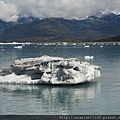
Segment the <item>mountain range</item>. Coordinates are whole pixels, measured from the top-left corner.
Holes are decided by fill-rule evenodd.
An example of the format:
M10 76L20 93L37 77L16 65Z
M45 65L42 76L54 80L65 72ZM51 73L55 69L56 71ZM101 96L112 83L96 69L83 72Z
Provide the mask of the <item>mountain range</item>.
M114 36L114 41L116 40L115 37L117 37L117 41L119 41L120 31L120 15L119 15L112 13L106 14L98 13L95 15L89 16L82 20L78 20L74 19L70 20L62 18L48 18L40 19L31 17L27 18L21 18L16 22L6 22L0 21L0 41L3 42L9 42L13 41L20 42L27 42L25 41L32 42L43 42L54 41L58 42L63 41L91 41L104 40L102 41L108 40L112 37L113 38Z

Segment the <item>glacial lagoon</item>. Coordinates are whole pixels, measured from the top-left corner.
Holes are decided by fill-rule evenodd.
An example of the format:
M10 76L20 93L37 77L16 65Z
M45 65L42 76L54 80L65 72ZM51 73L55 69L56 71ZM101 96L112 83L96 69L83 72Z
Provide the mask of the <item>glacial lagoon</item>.
M82 61L86 61L92 64L97 65L101 67L101 76L94 81L82 84L76 85L70 85L58 86L52 85L35 85L13 84L0 84L0 115L119 115L120 107L120 61L120 44L99 44L95 44L70 44L72 45L63 44L59 45L57 44L52 45L46 44L0 44L0 70L11 65L13 62L15 60L23 58L31 58L40 57L44 55L67 58L77 58ZM93 56L93 59L85 59L85 56Z

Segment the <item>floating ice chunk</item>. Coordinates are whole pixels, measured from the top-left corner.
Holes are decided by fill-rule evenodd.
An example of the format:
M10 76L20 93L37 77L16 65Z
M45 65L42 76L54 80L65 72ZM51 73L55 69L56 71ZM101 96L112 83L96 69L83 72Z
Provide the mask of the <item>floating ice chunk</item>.
M85 56L85 59L93 59L95 57L91 56Z
M89 45L85 45L84 47L89 47Z
M66 42L61 43L64 45L68 45L68 43Z
M8 80L10 81L8 83L14 83L19 84L17 83L30 84L39 84L43 83L48 84L75 84L82 83L87 81L91 81L101 76L100 71L100 67L89 63L80 61L79 59L75 58L66 59L58 57L43 56L39 58L28 58L19 60L15 60L13 64L8 68L4 68L0 74L0 83L7 83Z
M16 46L13 48L22 49L23 46Z
M102 45L99 47L103 47L103 45Z

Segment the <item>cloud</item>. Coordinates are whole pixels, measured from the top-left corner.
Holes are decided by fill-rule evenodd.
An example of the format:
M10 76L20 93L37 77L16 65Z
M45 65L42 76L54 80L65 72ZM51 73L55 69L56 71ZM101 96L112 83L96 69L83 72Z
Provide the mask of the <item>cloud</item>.
M0 19L4 20L5 21L16 21L18 18L18 16L24 17L31 16L39 18L50 17L63 17L68 19L77 18L75 19L80 19L84 18L88 15L92 15L97 13L98 12L114 12L119 13L120 11L120 0L83 0L3 0L5 1L0 1L0 12L4 14L2 14L0 15Z
M13 4L7 3L7 5L4 1L0 1L0 19L7 22L13 21L13 22L17 20L18 18L18 12L15 5Z

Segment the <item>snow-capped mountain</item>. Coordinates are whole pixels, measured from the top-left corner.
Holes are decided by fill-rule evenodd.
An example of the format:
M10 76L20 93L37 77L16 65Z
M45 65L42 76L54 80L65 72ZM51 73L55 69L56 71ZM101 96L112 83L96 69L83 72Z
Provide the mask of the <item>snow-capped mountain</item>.
M112 13L107 13L104 14L100 12L95 15L89 16L86 19L82 20L70 20L62 18L45 18L41 20L37 18L31 18L33 17L27 18L23 18L19 19L16 23L10 23L0 22L0 29L2 32L0 36L0 41L34 41L38 42L45 41L65 41L69 40L76 41L83 41L87 40L91 41L109 38L113 37L120 36L120 15Z

